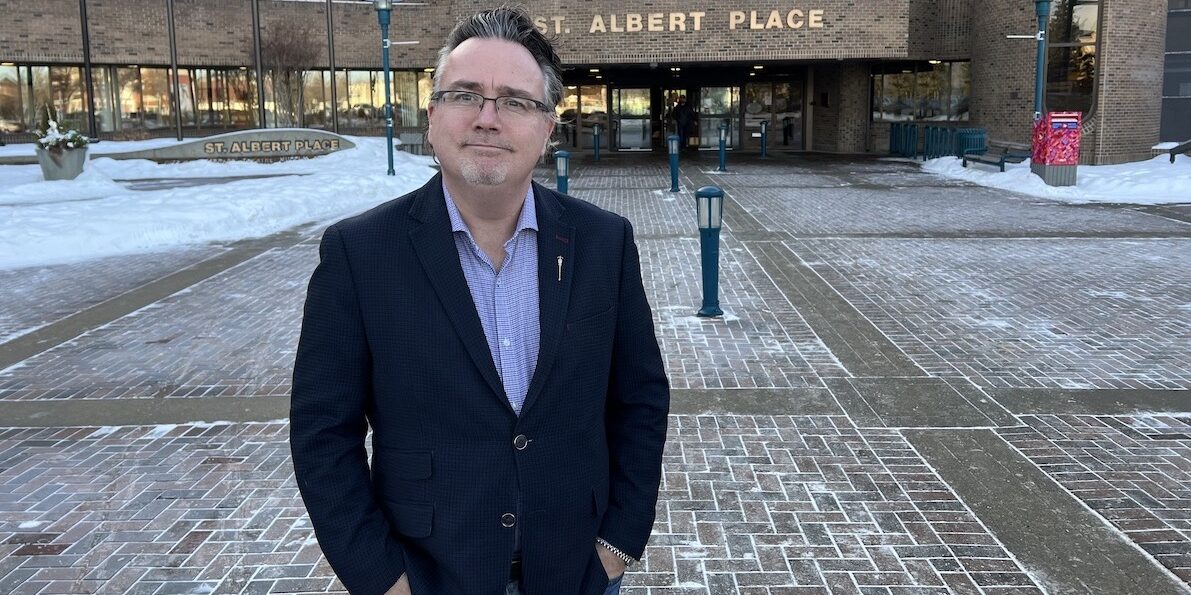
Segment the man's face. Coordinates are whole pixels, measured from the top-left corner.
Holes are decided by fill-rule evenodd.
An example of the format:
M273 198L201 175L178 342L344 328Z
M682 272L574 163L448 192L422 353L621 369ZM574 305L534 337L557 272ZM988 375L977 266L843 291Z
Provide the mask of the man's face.
M431 102L428 108L429 127L428 138L438 158L445 176L475 186L501 185L508 181L529 180L535 165L545 149L554 125L548 114L535 111L522 117L500 112L494 102L486 100L480 110L441 105ZM487 97L516 96L544 102L544 80L540 68L528 50L515 43L497 39L471 38L451 52L438 76L440 91L471 91Z

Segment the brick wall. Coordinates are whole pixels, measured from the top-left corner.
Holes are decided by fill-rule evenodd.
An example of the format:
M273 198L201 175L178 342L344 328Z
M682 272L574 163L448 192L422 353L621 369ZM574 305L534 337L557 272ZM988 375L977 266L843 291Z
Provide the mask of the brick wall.
M972 40L972 73L971 125L988 129L989 138L1017 142L1030 142L1034 101L1035 69L1037 50L1036 42L1024 39L1010 40L1004 37L1011 34L1032 34L1038 29L1034 3L1017 0L988 0L980 3L980 8L973 11Z
M0 14L4 15L0 20L0 61L15 61L82 62L81 33L78 2L57 1L33 2L26 0L0 0Z
M866 65L853 63L840 63L828 66L817 66L813 68L813 91L810 98L813 104L812 128L812 150L818 151L852 153L866 151L869 122L869 69ZM828 101L824 105L824 93Z
M1102 17L1100 35L1100 48L1097 55L1098 80L1096 97L1089 122L1085 125L1081 148L1084 163L1109 164L1148 159L1151 154L1151 147L1159 141L1161 108L1161 96L1167 12L1167 0L1101 0Z
M556 36L564 63L578 65L601 63L696 63L791 59L817 61L812 101L824 90L833 98L829 106L816 106L812 118L813 150L885 150L887 126L868 123L868 63L844 60L869 59L972 59L972 125L988 128L990 138L1028 142L1033 104L1035 44L1029 40L1007 40L1004 35L1032 33L1036 27L1033 2L1018 0L868 0L817 0L798 9L824 9L823 28L808 29L804 13L802 29L766 27L770 10L778 9L781 22L792 5L769 1L745 7L743 22L732 30L730 4L656 0L646 4L617 0L602 3L543 0L526 4ZM1084 160L1090 163L1110 163L1145 158L1158 135L1166 2L1162 0L1102 0L1103 19L1096 106L1085 127ZM27 63L81 63L82 55L78 0L0 0L0 60ZM168 65L169 57L165 2L144 0L87 0L95 64ZM246 0L175 0L179 62L195 66L252 65L251 4ZM418 43L394 46L391 57L394 68L418 68L434 64L436 52L456 18L493 5L479 0L440 0L421 6L396 6L393 12L392 40ZM377 16L369 4L333 4L337 66L349 68L379 68ZM264 30L291 17L311 22L319 64L326 64L326 3L259 0ZM630 28L629 14L641 15L641 31L612 32L613 27ZM670 13L682 13L685 30L670 31ZM665 15L653 23L665 30L649 32L649 14ZM590 32L597 13L608 32ZM758 11L759 31L750 28L752 10ZM694 12L701 12L699 33L694 31Z
M972 26L972 0L938 0L931 2L911 2L909 6L909 56L914 59L965 60L970 58Z

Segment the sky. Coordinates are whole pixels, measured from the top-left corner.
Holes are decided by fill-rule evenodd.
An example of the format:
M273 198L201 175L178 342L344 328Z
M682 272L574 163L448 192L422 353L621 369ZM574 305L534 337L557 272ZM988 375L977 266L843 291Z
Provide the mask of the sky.
M385 139L376 137L349 137L358 147L321 157L272 163L242 161L159 164L145 160L114 160L101 155L175 143L173 139L125 142L105 141L92 147L92 157L82 175L76 180L45 182L38 165L0 165L0 269L79 262L98 257L164 251L202 243L260 237L305 224L333 222L414 190L435 174L430 158L395 152L395 176L386 176ZM984 164L963 168L957 158L935 159L920 165L927 172L1071 204L1097 202L1144 204L1191 203L1191 157L1183 155L1172 166L1167 156L1130 164L1107 166L1079 166L1077 187L1052 188L1030 173L1029 162L1009 166L1004 174ZM129 187L151 188L158 183L126 181L191 178L222 178L265 175L270 177L138 191ZM33 144L0 146L0 155L33 154Z

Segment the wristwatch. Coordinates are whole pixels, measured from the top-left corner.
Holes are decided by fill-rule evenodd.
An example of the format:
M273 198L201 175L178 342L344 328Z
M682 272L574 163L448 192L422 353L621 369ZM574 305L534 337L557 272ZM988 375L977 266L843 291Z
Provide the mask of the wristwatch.
M608 550L625 564L626 568L633 565L637 560L617 548L602 538L597 537L596 540L598 544Z

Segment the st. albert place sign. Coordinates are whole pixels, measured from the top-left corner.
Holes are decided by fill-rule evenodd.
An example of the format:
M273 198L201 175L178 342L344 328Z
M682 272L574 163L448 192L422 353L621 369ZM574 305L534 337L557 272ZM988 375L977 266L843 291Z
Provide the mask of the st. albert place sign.
M119 153L102 153L93 156L117 159L145 159L160 162L190 161L200 159L223 160L256 160L269 161L293 158L315 157L355 147L354 143L339 135L321 130L290 128L286 129L258 129L227 133L152 149Z
M691 11L687 12L653 13L595 14L588 22L581 24L589 34L678 31L702 31L707 11ZM728 30L807 29L824 29L824 9L791 9L764 11L727 11ZM566 16L534 17L535 26L544 34L552 33L558 35L572 33Z

